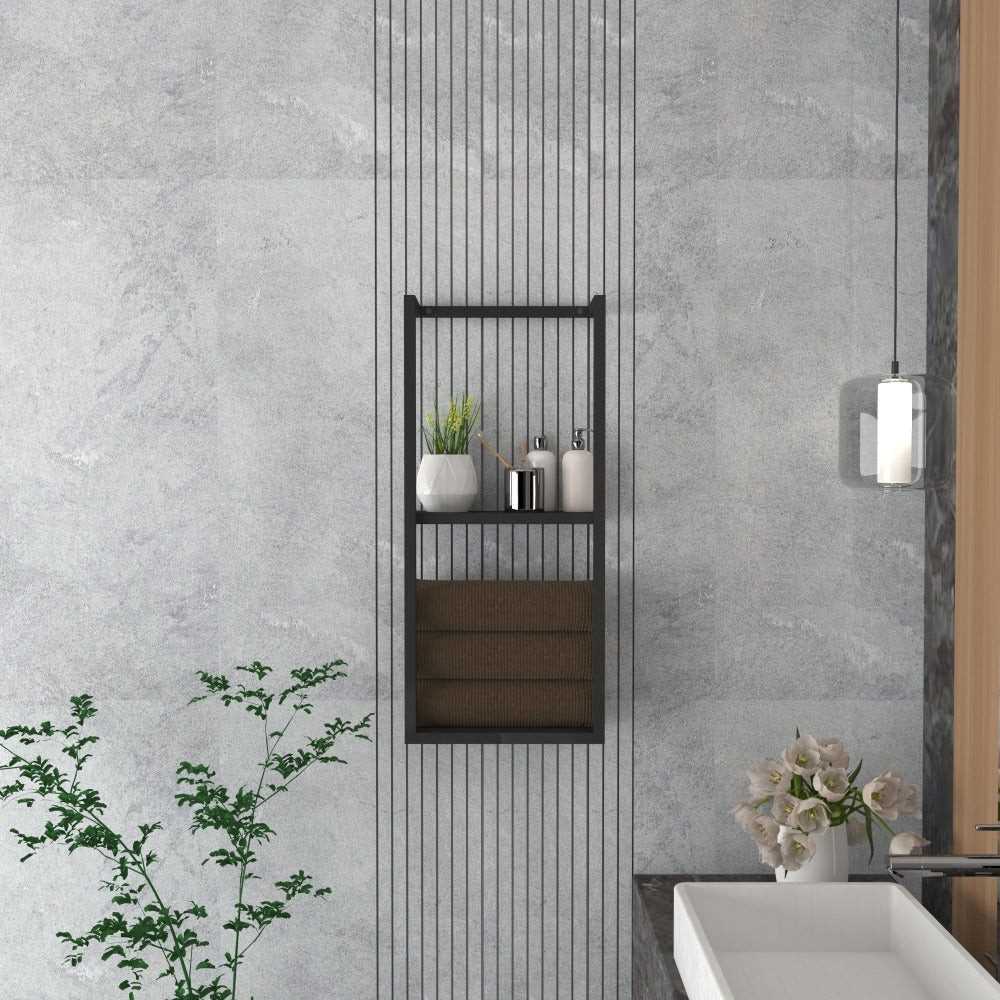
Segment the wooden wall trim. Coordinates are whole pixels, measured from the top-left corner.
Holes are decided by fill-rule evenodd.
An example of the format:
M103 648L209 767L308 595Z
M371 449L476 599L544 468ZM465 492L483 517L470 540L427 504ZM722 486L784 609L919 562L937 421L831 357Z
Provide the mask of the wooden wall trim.
M959 169L959 218L956 509L954 800L953 827L954 849L960 853L996 850L997 836L974 833L975 823L997 820L998 720L1000 713L1000 400L1000 5L994 0L963 0L961 10ZM955 880L953 933L977 957L997 949L997 886L994 880Z

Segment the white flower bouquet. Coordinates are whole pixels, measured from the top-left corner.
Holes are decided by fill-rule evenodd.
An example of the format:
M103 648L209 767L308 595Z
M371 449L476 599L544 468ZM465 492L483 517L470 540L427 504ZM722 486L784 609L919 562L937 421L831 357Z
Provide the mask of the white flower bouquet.
M873 827L880 824L893 838L891 853L908 853L928 842L910 833L895 835L889 822L918 812L917 786L904 783L901 776L889 769L862 786L856 785L862 761L851 771L848 753L839 739L802 736L796 730L796 739L786 748L780 759L765 759L749 769L749 798L737 804L733 811L738 824L752 836L759 849L761 862L773 868L782 867L788 872L796 871L812 859L816 849L816 837L835 827L846 824L849 843L859 843L866 836L870 849L869 861L874 855Z

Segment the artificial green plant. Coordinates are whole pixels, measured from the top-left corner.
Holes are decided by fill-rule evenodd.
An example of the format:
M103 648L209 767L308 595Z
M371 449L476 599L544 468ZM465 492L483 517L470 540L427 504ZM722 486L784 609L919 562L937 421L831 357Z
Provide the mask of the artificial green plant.
M425 416L425 425L422 429L428 452L437 455L459 455L468 453L469 439L478 419L480 406L472 396L466 395L460 399L451 399L443 422L437 408Z
M178 905L169 899L157 871L160 859L152 844L164 825L159 821L139 824L137 833L128 834L112 825L102 793L84 783L84 771L100 738L90 730L98 709L90 694L70 698L70 720L58 726L49 721L0 729L0 798L32 812L44 812L42 827L33 832L11 829L26 862L46 847L61 845L71 854L91 850L105 860L106 874L100 886L110 899L109 912L85 931L57 933L68 949L66 962L77 967L92 947L121 970L120 990L133 1000L151 978L171 981L174 1000L237 1000L248 993L240 981L249 952L270 927L292 916L292 903L308 896L320 900L332 893L301 869L273 882L273 891L259 892L253 887L262 880L260 851L277 837L267 818L294 784L316 765L343 764L333 747L342 736L368 740L369 715L357 723L336 718L293 748L286 743L299 719L313 713L312 695L319 688L344 676L344 661L338 660L318 666L291 670L288 686L273 690L264 684L272 668L259 662L235 668L246 680L202 671L197 674L203 691L191 703L213 699L227 707L240 706L259 723L264 751L251 779L233 790L219 782L215 771L205 764L183 761L177 766L177 805L189 815L191 833L206 836L211 844L201 863L215 865L232 874L233 904L214 934L208 908L194 900ZM38 752L52 743L60 755Z

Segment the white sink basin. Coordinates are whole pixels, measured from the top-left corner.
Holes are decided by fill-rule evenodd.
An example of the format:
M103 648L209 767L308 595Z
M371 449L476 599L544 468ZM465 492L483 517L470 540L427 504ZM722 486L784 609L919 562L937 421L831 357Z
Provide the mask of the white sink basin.
M674 888L674 958L690 1000L942 1000L975 1000L1000 997L1000 987L905 889L892 883L841 883L778 885L774 883L681 883Z

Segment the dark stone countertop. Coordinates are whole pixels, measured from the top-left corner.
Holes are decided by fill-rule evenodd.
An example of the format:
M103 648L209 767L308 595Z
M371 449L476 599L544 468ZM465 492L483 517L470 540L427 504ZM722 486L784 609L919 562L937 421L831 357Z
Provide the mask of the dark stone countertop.
M673 891L677 884L687 882L773 882L774 876L762 873L751 875L718 875L708 874L636 875L633 880L633 1000L688 1000L673 958ZM888 876L880 875L857 876L858 881L886 881Z

